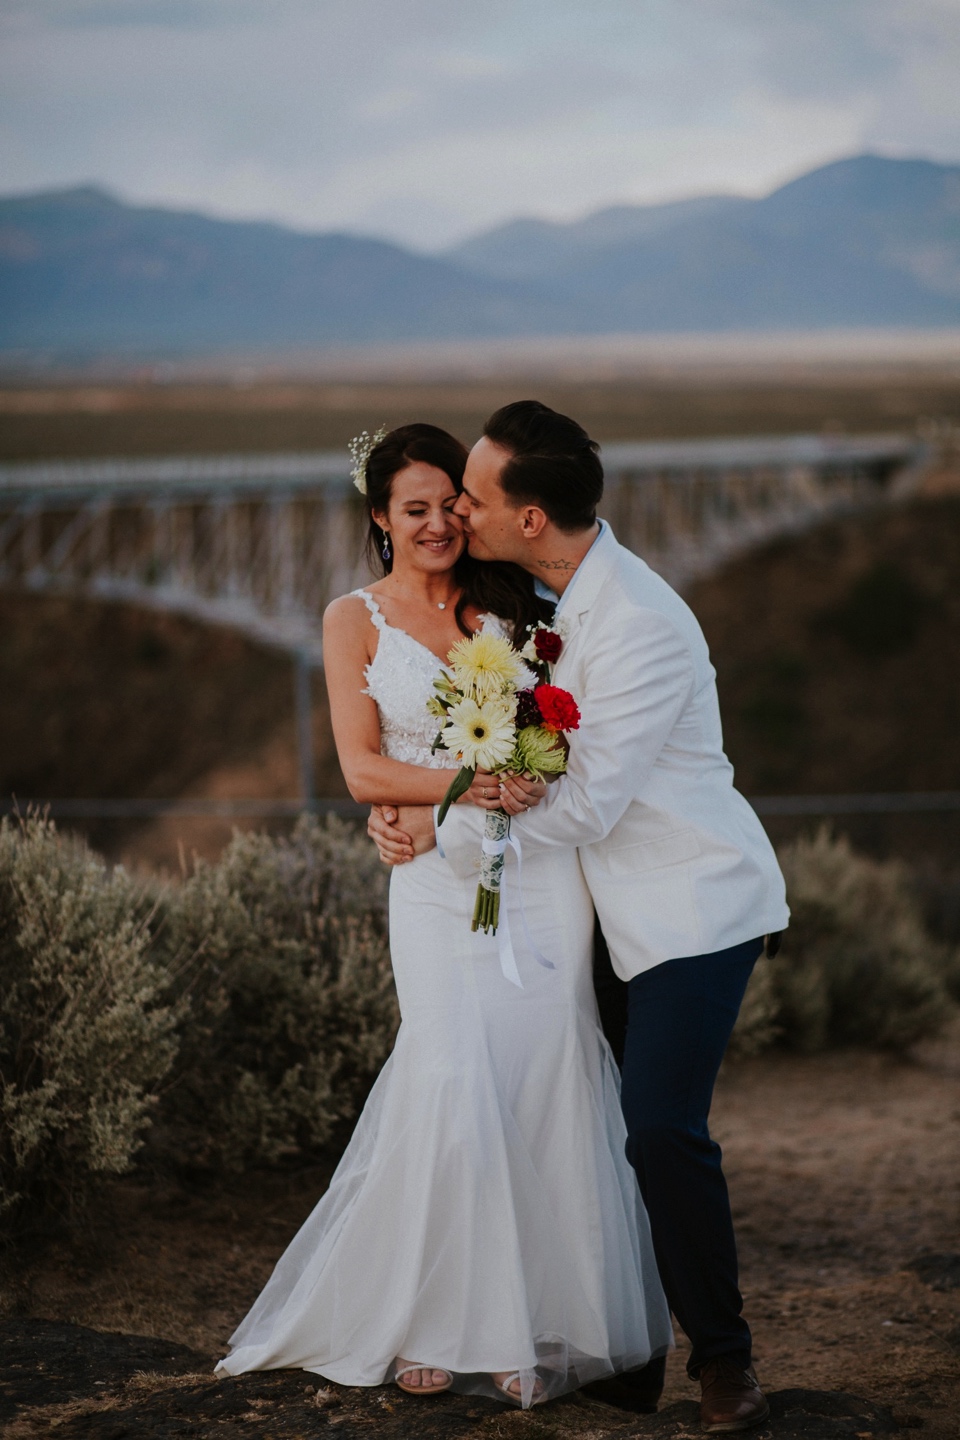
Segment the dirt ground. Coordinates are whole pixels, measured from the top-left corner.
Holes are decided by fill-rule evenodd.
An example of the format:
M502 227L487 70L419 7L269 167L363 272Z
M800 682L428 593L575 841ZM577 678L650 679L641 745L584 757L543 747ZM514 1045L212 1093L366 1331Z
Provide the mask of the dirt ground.
M718 1087L712 1126L724 1149L740 1242L746 1310L755 1332L758 1371L774 1402L773 1419L756 1434L780 1437L876 1436L914 1429L941 1440L960 1434L960 1173L956 1146L960 1111L960 1028L906 1060L853 1052L810 1058L775 1055L727 1066ZM111 1196L85 1246L56 1246L6 1276L1 1299L8 1369L0 1369L0 1421L5 1395L8 1440L53 1436L114 1440L124 1437L313 1436L334 1428L338 1436L560 1437L672 1436L697 1434L693 1387L684 1374L685 1340L679 1335L660 1416L642 1419L577 1396L525 1415L466 1397L409 1402L391 1388L358 1392L329 1387L301 1372L214 1383L209 1369L289 1238L316 1201L330 1172L320 1168L298 1174L248 1177L212 1192L125 1181ZM157 1339L100 1339L71 1326Z

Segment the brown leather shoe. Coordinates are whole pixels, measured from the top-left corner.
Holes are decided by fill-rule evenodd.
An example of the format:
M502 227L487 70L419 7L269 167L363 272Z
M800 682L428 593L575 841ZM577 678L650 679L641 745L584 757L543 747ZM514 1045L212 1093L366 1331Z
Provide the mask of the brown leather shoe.
M752 1366L745 1369L730 1357L721 1356L706 1363L699 1372L702 1392L700 1412L701 1427L707 1434L723 1434L743 1431L763 1422L770 1415L770 1408L761 1390Z

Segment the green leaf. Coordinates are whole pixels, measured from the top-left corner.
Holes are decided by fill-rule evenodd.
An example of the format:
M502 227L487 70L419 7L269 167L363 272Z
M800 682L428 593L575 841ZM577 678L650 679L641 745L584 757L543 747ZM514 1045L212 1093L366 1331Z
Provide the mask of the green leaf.
M437 823L442 824L451 805L455 803L470 787L475 775L475 768L467 767L462 767L457 773L447 791L439 808Z

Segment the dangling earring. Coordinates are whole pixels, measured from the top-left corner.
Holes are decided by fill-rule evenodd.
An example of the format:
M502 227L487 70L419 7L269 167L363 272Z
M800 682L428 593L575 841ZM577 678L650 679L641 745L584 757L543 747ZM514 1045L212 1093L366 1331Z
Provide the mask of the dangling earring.
M391 558L391 551L389 541L389 533L385 530L383 531L384 541L382 551L382 558L384 562L388 562Z

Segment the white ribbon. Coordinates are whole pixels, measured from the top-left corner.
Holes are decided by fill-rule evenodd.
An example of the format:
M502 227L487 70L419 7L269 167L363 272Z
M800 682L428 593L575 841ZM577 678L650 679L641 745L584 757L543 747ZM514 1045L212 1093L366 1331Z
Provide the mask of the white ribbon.
M509 913L505 895L503 895L497 930L498 947L501 969L505 978L520 989L524 989L523 983L520 976L510 931Z
M516 853L518 868L517 877L518 905L525 941L537 963L548 970L556 970L555 964L542 954L532 938L526 916L522 895L522 853L520 843L511 833L503 839L495 841L483 839L483 850L489 854L502 854L508 845ZM519 972L511 935L506 880L507 873L504 867L501 883L502 896L497 934L501 969L505 978L519 988L524 989Z
M537 962L544 968L551 970L556 970L556 964L542 954L532 938L527 921L522 898L522 852L519 839L510 834L507 838L507 842L517 856L518 868L517 878L518 902L522 924L527 945Z

